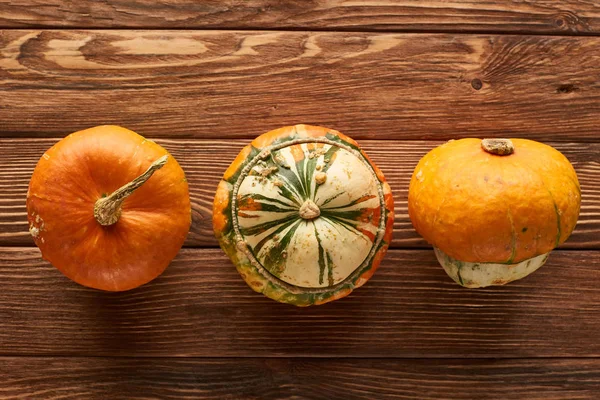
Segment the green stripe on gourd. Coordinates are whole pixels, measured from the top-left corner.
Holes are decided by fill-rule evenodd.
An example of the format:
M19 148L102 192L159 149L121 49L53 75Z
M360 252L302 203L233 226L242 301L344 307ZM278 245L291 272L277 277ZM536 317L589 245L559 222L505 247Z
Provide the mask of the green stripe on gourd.
M381 245L387 215L382 187L372 167L357 148L334 136L330 138L314 138L289 141L283 140L263 150L242 167L233 191L232 206L234 233L238 248L246 254L250 263L273 285L296 295L310 293L317 295L331 292L353 283L362 272L370 267L370 262Z

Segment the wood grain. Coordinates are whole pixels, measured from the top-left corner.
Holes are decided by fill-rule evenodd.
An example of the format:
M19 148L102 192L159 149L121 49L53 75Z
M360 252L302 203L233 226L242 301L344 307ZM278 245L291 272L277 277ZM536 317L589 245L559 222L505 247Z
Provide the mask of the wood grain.
M247 142L242 140L158 140L158 142L171 152L184 168L190 187L193 211L193 221L186 245L193 247L214 247L218 245L212 231L212 203L217 185L227 167ZM34 245L28 230L25 202L28 183L38 159L58 139L0 139L0 245ZM383 171L395 196L396 217L392 247L403 248L428 247L427 243L415 232L408 216L407 205L409 182L414 168L422 156L442 142L426 141L386 141L384 146L377 140L362 140L361 144L373 160ZM550 143L566 155L575 167L582 187L582 207L579 222L573 234L562 248L600 249L600 144L588 143Z
M522 137L550 141L598 141L600 121L600 81L598 77L600 37L569 37L478 35L437 35L319 32L145 31L43 31L5 30L0 33L0 125L3 136L58 136L94 125L111 123L124 125L149 137L249 138L279 126L304 123L333 127L357 139L448 139L460 137Z
M118 356L351 357L498 357L600 357L600 286L600 251L554 251L546 265L529 277L506 286L477 290L464 289L450 280L438 264L432 250L391 250L374 278L347 298L322 306L299 308L275 302L250 290L220 249L184 249L161 277L144 287L121 293L106 293L84 288L70 281L41 259L35 248L0 248L0 355Z
M190 0L114 0L92 1L56 0L24 0L18 1L0 0L0 27L15 27L142 28L281 29L401 31L428 31L532 33L591 34L600 32L600 11L593 2L581 0L539 0L518 2L507 0L473 0L431 1L409 0L374 1L316 0L307 1L289 0L282 1L266 0L234 1L210 0L201 2Z
M428 400L451 399L525 399L532 400L597 399L600 395L600 361L580 359L548 360L403 360L377 359L349 360L293 359L213 359L93 358L1 357L0 362L0 396L12 399L62 399L66 398L141 399L287 400L310 399L337 400L372 399L409 399Z

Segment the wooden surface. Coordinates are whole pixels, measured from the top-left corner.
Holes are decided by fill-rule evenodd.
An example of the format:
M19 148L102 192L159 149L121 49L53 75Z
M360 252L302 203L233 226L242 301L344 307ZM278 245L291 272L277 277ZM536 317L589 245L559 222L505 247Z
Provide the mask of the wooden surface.
M43 27L102 28L125 27L140 28L253 29L275 29L417 31L425 32L440 31L465 32L507 32L559 34L593 34L600 32L600 10L594 1L578 0L538 0L522 1L500 0L452 0L448 1L396 0L306 0L243 0L104 0L100 1L84 0L0 0L0 27Z
M104 293L81 287L67 279L42 260L36 248L0 248L0 274L3 289L0 293L0 350L9 355L95 356L262 357L391 357L395 358L478 357L600 357L600 285L600 260L596 252L559 250L553 253L544 267L531 276L507 286L480 290L467 290L453 283L438 264L432 250L391 250L375 275L365 286L344 300L323 306L305 309L277 303L253 292L239 276L220 249L184 249L161 277L146 286L125 293Z
M417 398L421 400L457 399L510 399L545 400L590 399L600 390L600 362L596 360L564 359L542 360L419 360L363 359L360 364L348 359L317 360L313 359L228 359L68 358L22 358L0 357L0 372L6 383L0 393L12 399L52 398L149 399L180 399L197 398L219 400L251 399L256 400L293 400L304 398L327 400L386 399ZM43 379L36 371L42 369L48 371L47 379ZM427 392L419 390L419 385L427 386Z
M0 399L377 399L600 399L600 7L590 0L387 1L317 0L313 1L69 0L0 0ZM217 182L236 154L250 139L268 130L299 122L333 127L357 139L385 174L393 189L397 214L393 247L372 280L347 298L322 306L300 309L274 302L250 290L216 244L211 229L211 205ZM193 224L186 245L161 278L126 293L104 293L76 285L43 260L28 235L24 203L29 178L42 152L68 133L99 124L121 124L159 142L175 156L186 171L193 203ZM529 277L506 286L476 290L462 289L446 276L428 245L413 230L406 211L408 181L415 165L425 153L445 140L463 137L525 137L553 145L572 161L582 186L582 211L572 238L552 254L547 265Z
M600 121L599 37L566 37L479 35L458 35L297 32L172 31L64 31L5 30L0 34L2 94L0 98L0 131L3 136L63 136L71 131L105 123L122 124L149 137L194 138L250 138L280 126L304 123L333 127L357 139L449 139L459 137L523 137L547 141L598 141Z

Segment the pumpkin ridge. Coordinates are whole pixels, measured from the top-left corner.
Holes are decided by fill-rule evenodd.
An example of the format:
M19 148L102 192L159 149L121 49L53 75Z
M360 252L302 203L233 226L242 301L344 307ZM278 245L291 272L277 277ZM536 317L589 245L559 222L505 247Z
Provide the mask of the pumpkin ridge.
M331 145L331 147L323 154L323 158L324 162L320 172L326 174L333 164L336 158L336 155L340 147L336 145ZM319 189L322 185L316 185L315 191L313 196L313 200L314 198L317 203L316 199ZM326 202L321 205L324 205L328 202ZM339 193L340 196L343 193Z
M305 195L304 200L311 198L311 184L308 180L308 166L306 150L303 147L307 144L300 144L298 148L302 151L303 157L300 161L296 163L296 169L298 172L301 183L304 189Z
M293 220L287 221L282 223L280 227L274 230L271 235L267 235L254 247L253 251L257 253L258 256L262 250L262 249L267 242L274 240L271 236L275 235L279 235L285 232L284 239L288 233L293 229L295 230L301 224L301 220ZM298 225L295 228L294 225Z
M326 258L327 259L328 281L330 287L333 286L334 279L333 276L333 266L332 268L333 261L332 261L329 253L327 252L325 252Z
M301 205L299 201L299 197L295 194L293 189L287 181L285 182L279 181L277 181L282 183L278 186L278 191L279 195L287 200L291 201L293 204L292 208L293 207L299 208Z
M375 198L377 197L373 195L366 195L352 201L346 205L339 206L335 207L326 207L328 208L323 207L324 205L321 207L326 209L327 211L336 212L335 210L347 208L352 207L356 205Z
M366 238L370 239L371 243L375 241L375 235L370 231L358 228L359 223L357 222L355 227L354 221L344 219L331 215L325 215L324 217L336 222L346 229L359 235L365 236Z
M520 162L517 164L518 159L512 159L512 165L526 170L530 175L535 177L540 183L544 190L546 190L551 197L551 194L545 183L543 178L535 169L531 168L525 163ZM532 253L529 258L536 257L541 254L538 249L539 245L539 239L535 237L535 249ZM511 263L514 263L514 257L511 261ZM553 203L554 205L554 201L552 198ZM523 260L518 261L522 262ZM517 232L518 235L518 229Z
M345 191L340 191L333 196L329 198L322 202L320 206L321 208L325 208L326 205L345 193ZM319 199L316 199L315 197L315 203L319 204Z
M512 264L516 254L517 234L515 228L513 219L509 205L507 205L507 215L511 225L511 231L512 235L511 240L511 248L512 248L510 257L509 258L506 262L506 264Z
M326 223L330 228L335 229L336 232L341 235L342 233L336 224L335 224L326 216L324 216L320 218L321 223ZM346 229L348 228L343 228Z
M461 274L462 263L458 263L457 268L457 276L459 280L459 284L462 286L464 286L464 282L462 277Z
M444 196L437 209L434 216L432 224L434 226L436 226L438 221L440 212L443 206L447 200L450 193L449 189L444 194ZM461 174L453 177L454 182L457 178L462 178L464 174L467 169L463 168L472 160L463 160L463 162L460 166L459 169L460 167ZM431 243L435 246L437 246L437 243Z
M309 168L312 161L311 158L307 160L306 153L305 154L305 158L302 162L302 174L304 182L306 193L306 199L311 199L312 197L312 182L311 177L312 179L312 172ZM313 169L314 171L314 166Z
M245 236L254 236L274 227L287 222L295 219L296 217L295 213L290 213L290 215L278 220L268 221L264 223L251 226L252 227L246 227L240 228L240 232Z
M273 265L276 263L266 263L268 259L279 261L279 270L277 271L267 270L272 273L278 278L286 268L285 256L281 249L286 249L294 236L296 231L302 222L297 220L295 223L288 224L288 226L283 226L274 233L275 234L281 233L288 229L283 236L278 242L274 242L273 246L267 250L268 254L266 255L260 256L262 248L264 245L263 241L266 239L274 241L268 237L266 237L261 241L262 245L260 250L257 252L255 248L250 250L257 253L254 255L263 260L264 264Z
M77 194L78 197L83 198L91 202L95 202L98 198L98 194L96 193L90 193L90 191L93 191L93 187L91 185L88 187L82 186L81 177L76 177L78 178L71 179L70 182L77 186L78 189ZM90 175L88 174L88 176L92 176ZM60 190L64 190L66 189L62 189ZM63 196L63 200L65 196Z
M561 234L561 219L558 207L555 200L554 201L554 197L551 195L553 201L555 213L557 217L557 231L556 246L559 246L560 242Z
M283 178L287 182L286 188L291 191L295 195L295 199L300 206L306 196L300 176L297 171L295 166L287 170L284 168L277 171L279 177Z
M317 240L318 247L319 253L318 263L319 267L319 284L323 283L324 274L326 266L325 263L325 259L324 255L325 251L321 243L321 241L316 225L314 221L312 221L313 227L315 232L315 236Z
M309 194L308 188L306 185L304 174L305 160L305 155L304 151L301 147L301 145L297 147L294 145L288 147L290 151L294 157L294 163L291 169L296 175L301 189L301 196L302 200L307 198ZM301 153L302 157L301 158L295 153Z
M552 202L554 207L554 211L557 218L557 235L555 243L555 246L558 246L560 244L561 232L561 219L559 211L558 206L551 191L550 190L547 186L546 183L543 178L540 174L539 172L534 170L533 172L538 176L542 184L548 193Z
M310 158L310 155L314 155L318 153L310 152L308 161L306 164L306 182L308 187L309 195L309 199L314 200L318 186L313 178L314 178L315 174L316 167L318 164L319 156Z
M277 204L271 204L264 200L262 201L256 201L251 198L248 199L252 201L245 200L245 204L240 204L239 210L248 212L252 211L257 212L266 212L285 213L292 212L298 209L293 207L288 206L284 206Z
M327 172L331 167L334 163L337 157L337 152L339 151L340 147L337 145L332 145L328 150L323 156L324 161L324 165L322 169L322 172Z
M266 202L277 203L281 207L286 208L286 211L293 211L297 209L294 204L289 204L282 201L278 199L267 197L257 193L250 195L245 195L241 197L240 201L244 201L247 198L254 199L252 200L259 199L258 203L261 204L261 209L258 211L266 211L262 206L264 204L273 205ZM241 207L240 205L240 209L242 209Z

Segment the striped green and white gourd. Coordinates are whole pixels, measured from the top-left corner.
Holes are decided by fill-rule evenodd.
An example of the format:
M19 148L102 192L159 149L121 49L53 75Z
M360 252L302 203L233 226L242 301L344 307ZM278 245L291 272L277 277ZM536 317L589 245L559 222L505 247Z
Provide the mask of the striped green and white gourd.
M298 125L270 132L258 138L242 152L226 173L216 195L214 219L215 231L223 248L251 287L276 300L302 306L327 302L344 296L368 280L382 259L390 240L393 221L393 202L390 190L381 173L369 160L355 142L339 133L325 128Z

